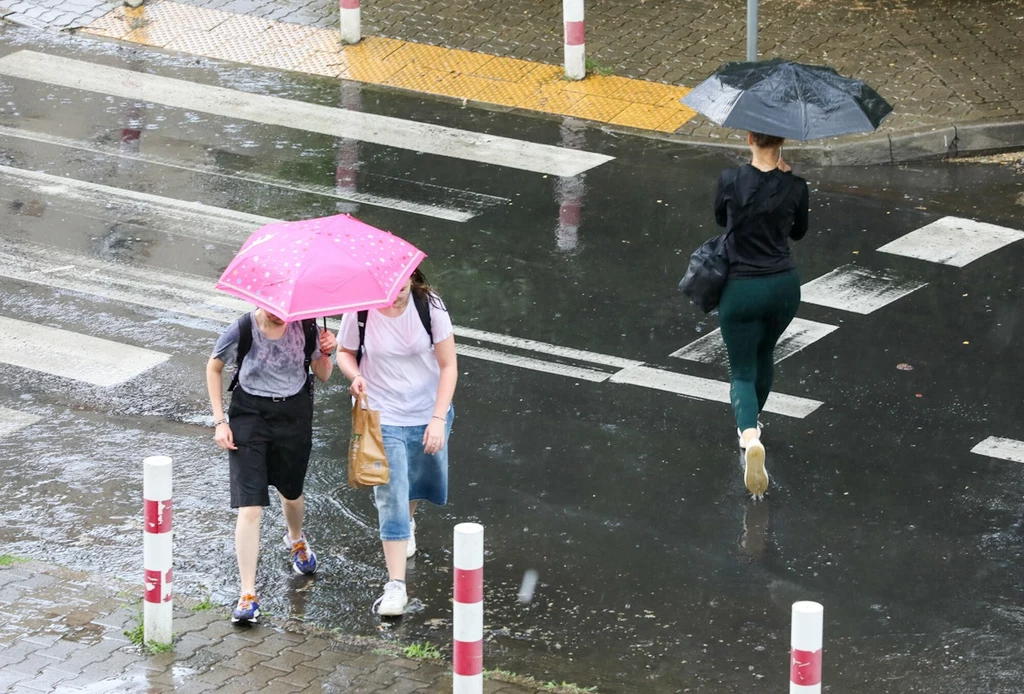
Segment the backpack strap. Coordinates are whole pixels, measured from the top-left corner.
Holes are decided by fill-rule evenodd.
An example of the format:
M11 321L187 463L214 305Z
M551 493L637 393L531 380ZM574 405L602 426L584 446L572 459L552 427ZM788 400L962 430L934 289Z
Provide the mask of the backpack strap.
M364 348L365 335L367 318L368 318L368 310L365 310L357 312L357 320L359 340L358 350L357 351L356 356L357 366L360 362L363 354Z
M251 349L252 343L252 313L247 313L238 319L239 331L239 342L234 375L228 388L229 392L234 390L238 385L241 366L245 357ZM317 343L317 333L315 319L307 319L302 321L303 330L305 337L304 358L304 373L309 373L313 353L316 349Z
M246 313L238 319L239 333L239 337L234 375L228 387L228 392L232 391L238 386L240 371L244 359L250 350L252 345L252 313Z
M304 365L304 372L309 373L313 352L316 350L318 342L316 319L304 319L302 322L303 331L305 336L305 343L304 352L305 356Z
M413 292L412 297L421 322L429 338L431 345L433 345L432 325L432 321L430 313L430 301L429 297L423 297ZM357 312L357 322L359 334L359 345L356 354L357 365L360 363L364 350L365 335L368 316L367 310Z
M422 297L413 291L413 299L422 324L432 345L434 344L430 311L430 299L427 295Z

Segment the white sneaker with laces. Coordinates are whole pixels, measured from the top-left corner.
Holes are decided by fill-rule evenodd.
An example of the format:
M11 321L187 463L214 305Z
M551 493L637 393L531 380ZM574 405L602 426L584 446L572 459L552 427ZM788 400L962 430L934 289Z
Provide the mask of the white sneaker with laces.
M414 519L410 519L410 537L408 541L406 554L408 558L412 558L415 554L417 550L416 538L415 537L416 524Z
M391 580L385 585L383 595L374 602L373 611L380 616L400 616L404 614L404 610L408 602L406 586L403 581Z

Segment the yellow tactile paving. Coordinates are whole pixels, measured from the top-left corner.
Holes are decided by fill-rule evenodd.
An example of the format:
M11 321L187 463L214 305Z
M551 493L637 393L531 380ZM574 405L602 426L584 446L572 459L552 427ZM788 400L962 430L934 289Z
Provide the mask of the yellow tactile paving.
M673 132L696 115L678 101L690 90L682 87L610 75L592 75L581 81L566 80L561 66L377 37L367 37L354 46L341 43L338 30L316 28L196 7L166 0L151 0L138 9L116 8L84 29L86 33L224 60L395 87L430 94L597 121L650 131Z
M473 71L474 75L488 79L509 82L517 82L537 67L537 63L511 58L496 58L485 63Z
M380 37L366 37L356 45L345 46L344 51L346 55L353 59L357 59L382 60L390 55L403 46L405 42L395 39Z
M565 114L576 117L604 122L609 122L629 106L630 102L593 95L587 95L582 99L566 108Z
M257 55L251 60L252 64L270 68L285 69L292 69L296 66L301 64L315 51L311 47L300 45L291 45L277 44Z
M387 85L438 95L471 99L489 85L490 81L485 79L459 73L437 70L416 65L407 65L383 83Z
M342 56L346 66L340 76L344 79L348 79L375 84L382 84L406 66L400 64L389 64L379 60L368 59L362 60L352 60L346 49Z
M578 92L588 95L604 97L611 97L625 86L629 84L630 80L626 78L611 76L591 75L587 79L576 81L566 81L565 90Z
M316 28L307 40L306 43L318 51L327 52L340 52L342 45L340 35L338 29L328 29Z
M340 54L336 52L332 53L321 51L315 51L296 65L293 69L297 71L312 74L331 77L339 77L344 69L345 65Z
M626 126L640 129L655 130L668 121L671 116L678 111L642 103L633 103L607 122L612 124Z
M662 132L672 133L684 125L696 116L696 112L684 107L682 110L678 110L659 126L655 130Z

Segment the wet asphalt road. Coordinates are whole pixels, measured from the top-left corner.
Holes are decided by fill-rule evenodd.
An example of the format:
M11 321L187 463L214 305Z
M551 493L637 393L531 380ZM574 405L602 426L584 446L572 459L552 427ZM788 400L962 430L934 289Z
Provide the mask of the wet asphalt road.
M410 595L422 609L396 624L381 625L369 609L385 578L369 494L346 489L347 387L338 376L319 391L314 456L307 485L307 527L324 569L312 581L291 575L278 544L282 525L277 509L266 518L260 569L261 600L269 612L388 640L449 642L451 527L467 519L486 525L486 666L618 692L771 692L786 686L790 604L806 598L825 604L825 684L834 692L1018 692L1024 690L1022 513L1024 485L1019 465L969 453L988 435L1024 439L1020 416L1024 244L1016 242L959 269L876 252L875 248L948 214L1024 230L1024 176L1007 167L939 163L874 169L802 170L812 185L812 230L795 251L804 282L851 263L927 282L927 286L867 316L804 303L798 316L840 328L779 364L777 390L825 403L805 419L767 415L765 434L772 487L764 503L747 500L728 405L625 384L587 381L469 357L460 358L449 507L425 508L417 527L420 553L410 567ZM291 219L347 212L407 238L430 254L424 268L446 298L456 325L634 360L673 371L725 381L724 366L673 359L669 355L717 326L682 302L674 290L690 250L714 232L710 197L718 169L736 163L729 156L573 124L501 114L318 80L6 28L0 36L0 54L24 48L210 84L598 152L617 158L571 180L224 118L7 77L0 78L0 125L33 133L33 140L0 133L0 165L271 217ZM141 571L141 459L153 453L175 458L175 590L232 604L237 592L225 459L213 445L202 369L221 321L56 287L43 273L16 280L13 265L0 276L0 315L169 353L169 361L122 385L102 388L0 362L0 407L38 414L42 420L0 440L0 550L135 580ZM180 273L214 282L246 234L244 223L223 223L0 174L1 250L15 255L39 248L144 272L174 289ZM463 223L325 195L353 174L362 193L436 206L459 200L476 215ZM523 571L533 568L541 579L531 603L516 600ZM141 133L122 149L122 128Z

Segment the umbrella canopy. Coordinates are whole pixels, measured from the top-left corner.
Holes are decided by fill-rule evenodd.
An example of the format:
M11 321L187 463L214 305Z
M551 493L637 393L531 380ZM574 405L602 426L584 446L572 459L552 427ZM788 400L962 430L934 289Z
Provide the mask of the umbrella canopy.
M832 68L808 65L776 59L768 61L727 63L683 98L683 103L721 126L762 133L797 140L807 140L875 130L892 108L876 91L861 81L841 76Z
M390 306L405 282L426 255L403 239L364 223L348 215L338 215L330 217L266 225L252 234L225 270L215 287L250 302L287 321L298 320Z

